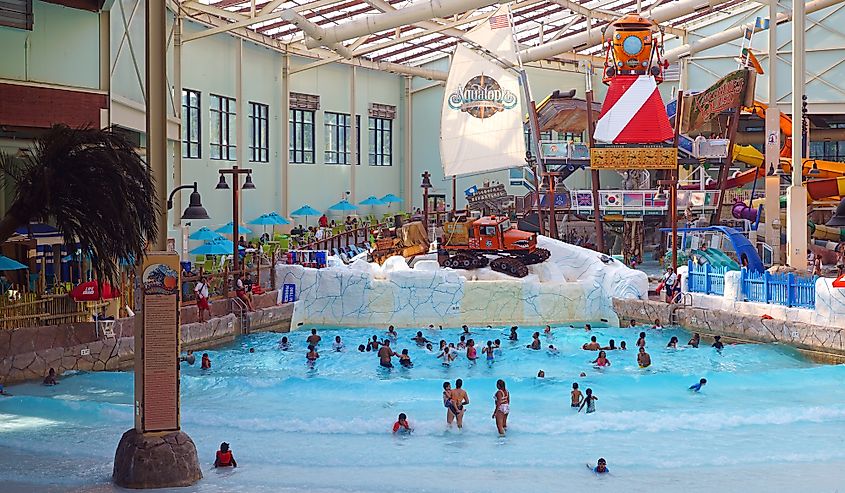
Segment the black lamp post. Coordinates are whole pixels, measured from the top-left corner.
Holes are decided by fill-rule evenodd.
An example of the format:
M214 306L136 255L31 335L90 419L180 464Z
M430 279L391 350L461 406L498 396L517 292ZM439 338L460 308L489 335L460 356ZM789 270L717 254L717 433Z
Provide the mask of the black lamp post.
M252 169L235 167L230 169L219 169L220 176L216 189L221 190L226 190L230 189L224 175L229 174L233 175L233 185L232 189L233 205L233 259L232 266L234 271L239 270L239 253L238 249L239 225L239 199L240 189L247 190L252 190L256 188L252 180L251 175ZM239 174L247 174L244 184L240 186Z
M177 191L185 189L192 189L189 205L184 211L181 217L182 220L209 219L206 209L202 206L200 193L198 191L197 186L197 182L194 182L193 185L182 185L174 189L169 195L167 202L167 210L171 210L174 206L173 201L173 197Z
M433 188L430 179L430 174L427 170L421 175L422 177L421 187L423 190L423 198L424 202L423 207L423 225L428 233L429 201L429 189Z

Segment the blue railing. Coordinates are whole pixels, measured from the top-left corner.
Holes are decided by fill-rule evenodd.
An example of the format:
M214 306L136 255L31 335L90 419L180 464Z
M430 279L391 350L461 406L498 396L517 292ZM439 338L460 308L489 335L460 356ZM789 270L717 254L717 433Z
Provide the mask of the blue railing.
M805 278L796 276L792 273L780 274L772 274L768 272L756 273L743 270L741 276L741 285L743 297L747 301L784 305L790 307L815 308L815 285L816 277Z
M726 267L716 267L712 266L708 263L701 265L689 259L688 264L688 291L693 292L720 295L724 295L724 282L725 272L730 269Z

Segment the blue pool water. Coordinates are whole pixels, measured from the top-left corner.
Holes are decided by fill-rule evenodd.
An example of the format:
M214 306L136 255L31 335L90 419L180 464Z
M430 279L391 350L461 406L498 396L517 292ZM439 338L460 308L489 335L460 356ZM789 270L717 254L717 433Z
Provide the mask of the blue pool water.
M685 343L690 335L682 330L595 328L590 335L580 328L557 327L550 342L561 350L559 355L525 349L534 328L521 328L518 343L509 343L501 329L472 329L479 348L488 339L501 338L504 350L495 363L469 363L463 355L448 369L410 340L415 331L402 329L395 349L409 348L415 368L380 369L374 353L358 353L355 347L378 330L322 328L321 358L312 369L305 364L305 331L289 334L293 349L287 352L277 349L278 333L248 336L227 347L209 352L214 367L209 372L183 365L182 394L183 428L197 444L206 477L197 486L174 491L469 492L559 491L598 488L607 491L832 491L845 487L845 394L843 366L814 365L789 348L771 345L729 345L720 353L711 348L670 350L664 347L673 334ZM114 451L121 434L132 425L132 373L91 373L66 376L56 388L24 383L8 389L16 396L0 399L0 483L5 491L114 491L109 482ZM447 429L441 397L442 381L462 378L471 399L463 431ZM498 438L492 416L495 380L505 378L512 397L508 437ZM596 354L579 349L592 333L603 345L611 338L628 342L629 350L607 352L613 366L598 371L589 362ZM575 413L568 404L572 381L595 391L597 412L589 415ZM234 471L216 472L211 466L217 445L229 441L241 467ZM653 367L639 370L634 345L638 331L646 330ZM399 411L407 413L416 431L409 437L393 437L389 431ZM584 465L605 456L613 474L598 479ZM458 341L458 330L426 331L428 339ZM330 351L335 334L341 336L350 350L339 353ZM699 395L686 389L703 377L709 382ZM547 373L544 381L534 377L541 368Z

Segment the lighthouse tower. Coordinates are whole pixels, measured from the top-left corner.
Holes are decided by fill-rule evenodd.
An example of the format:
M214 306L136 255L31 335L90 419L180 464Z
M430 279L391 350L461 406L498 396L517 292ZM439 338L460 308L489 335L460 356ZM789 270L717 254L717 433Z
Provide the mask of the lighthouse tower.
M658 26L652 21L636 14L627 14L610 24L605 32L606 59L602 79L609 87L594 134L595 139L598 143L624 145L661 144L673 138L674 134L657 86L663 79L663 71L669 64L661 59L662 37Z

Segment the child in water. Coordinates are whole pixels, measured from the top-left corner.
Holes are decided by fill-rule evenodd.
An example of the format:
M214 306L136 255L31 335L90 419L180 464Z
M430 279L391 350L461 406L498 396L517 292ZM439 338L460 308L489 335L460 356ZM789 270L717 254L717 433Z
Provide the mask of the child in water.
M708 382L705 378L701 378L699 382L699 383L693 385L689 387L689 390L691 390L694 392L700 392L701 388Z
M410 434L413 430L410 426L407 420L407 417L405 413L400 413L397 420L394 424L392 429L394 434L398 433L403 435Z
M234 458L232 453L229 448L229 443L223 442L220 446L220 450L217 451L215 460L214 465L215 468L222 467L237 467L237 463Z
M586 395L584 398L578 411L580 413L586 406L586 414L589 414L595 412L595 402L597 399L597 397L593 395L591 388L586 388Z
M582 397L582 393L579 389L579 385L576 381L572 384L571 399L571 408L579 408L581 404Z
M409 355L408 349L403 349L400 355L399 354L399 359L400 365L406 368L410 368L414 366Z

